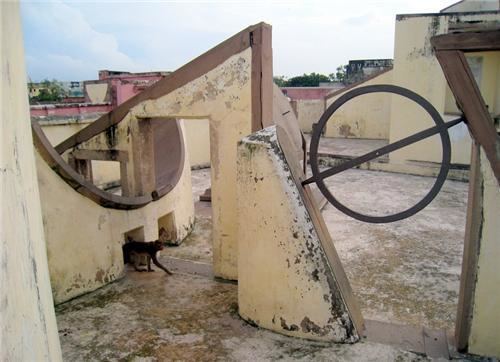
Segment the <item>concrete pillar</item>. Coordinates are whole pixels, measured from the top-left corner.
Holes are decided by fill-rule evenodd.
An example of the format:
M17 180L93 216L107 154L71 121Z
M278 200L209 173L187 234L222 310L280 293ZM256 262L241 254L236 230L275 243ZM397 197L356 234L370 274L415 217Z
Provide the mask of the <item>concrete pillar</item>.
M477 223L478 235L477 246L477 255L471 255L472 259L477 258L476 279L473 294L468 352L479 355L500 358L500 333L498 327L500 323L500 271L499 267L500 253L500 187L489 162L482 148L478 148L479 156L475 162L478 162L479 176L473 181L477 183L479 202L472 203L479 206L472 210L471 222Z
M351 293L340 285L341 272L334 272L335 262L339 268L340 262L333 259L324 246L316 223L306 207L307 199L296 185L276 137L276 128L272 126L243 139L238 148L237 216L238 220L238 292L239 312L242 318L252 323L279 333L302 338L351 344L359 339L359 333L353 322L353 309L348 308L347 299ZM331 240L325 240L332 245Z
M1 62L0 85L0 198L1 202L0 219L0 361L58 361L62 359L51 292L44 235L31 132L22 37L18 4L14 2L0 2L0 56Z
M131 133L132 135L132 147L133 169L133 180L132 184L133 189L129 189L129 192L134 196L141 196L152 193L156 186L156 181L154 155L154 148L153 127L150 119L141 119L135 121L133 125L134 129Z

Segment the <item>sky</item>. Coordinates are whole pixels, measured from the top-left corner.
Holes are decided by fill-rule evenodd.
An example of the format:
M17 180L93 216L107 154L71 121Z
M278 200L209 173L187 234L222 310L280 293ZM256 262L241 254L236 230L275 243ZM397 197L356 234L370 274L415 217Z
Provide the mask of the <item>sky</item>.
M44 79L57 79L61 81L96 79L98 70L104 69L136 72L149 71L173 71L248 26L263 21L273 26L273 58L274 74L289 77L313 72L327 74L333 73L338 66L355 59L393 58L395 14L437 12L456 1L450 0L369 0L237 1L179 1L111 1L46 1L22 1L21 6L27 72L32 81L40 81Z

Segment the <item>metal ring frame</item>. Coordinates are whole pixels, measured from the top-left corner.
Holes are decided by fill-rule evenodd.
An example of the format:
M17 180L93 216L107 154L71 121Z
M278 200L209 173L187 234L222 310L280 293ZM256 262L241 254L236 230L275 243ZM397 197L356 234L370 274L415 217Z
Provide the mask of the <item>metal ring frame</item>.
M314 128L310 148L310 162L313 176L303 182L303 185L315 182L322 193L331 204L344 213L358 220L371 223L386 223L393 222L407 218L415 214L427 206L439 192L446 179L450 167L451 153L450 140L447 129L465 120L461 118L445 123L436 109L425 99L416 93L402 87L391 85L373 85L357 88L348 92L340 97L328 107ZM349 208L335 198L324 183L325 178L359 165L373 159L431 136L439 133L442 145L442 159L440 171L432 187L422 200L413 206L405 210L392 215L380 216L364 215ZM318 150L321 133L332 115L344 104L350 100L361 95L382 92L396 94L414 101L430 115L436 126L425 130L366 154L324 171L320 173L318 161Z

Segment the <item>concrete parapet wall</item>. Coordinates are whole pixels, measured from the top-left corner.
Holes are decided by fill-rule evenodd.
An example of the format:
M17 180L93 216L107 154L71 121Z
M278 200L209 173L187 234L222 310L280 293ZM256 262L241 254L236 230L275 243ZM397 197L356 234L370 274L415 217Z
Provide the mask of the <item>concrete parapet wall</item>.
M39 121L40 124L45 135L52 145L55 146L69 137L87 126L98 118L98 115L85 120L77 121L79 120L66 119L46 121ZM93 183L98 186L114 183L120 181L120 168L118 163L116 162L92 161Z
M97 115L89 119L79 121L79 120L66 119L54 121L50 121L35 119L40 125L50 143L54 146L61 142L70 136L74 134L84 128L97 119L100 115Z
M302 132L311 133L312 131L312 124L318 122L325 109L325 103L324 99L304 100L306 99L298 99L293 101L293 106L296 112L297 118L300 128Z
M50 285L39 195L29 117L29 110L22 35L18 3L13 2L0 2L0 125L0 332L0 361L62 361L61 353Z
M454 106L455 100L448 88L443 72L430 43L430 39L436 35L449 33L451 27L457 24L474 24L479 27L482 23L495 22L500 21L500 15L497 11L484 13L422 14L410 16L400 15L396 18L393 84L407 88L417 93L429 101L446 120L457 117L457 115L447 115L446 112L458 110ZM434 126L432 119L415 103L411 103L401 97L394 96L390 106L390 115L391 119L389 137L391 143L427 128ZM391 162L403 162L410 160L429 162L441 162L441 143L439 137L434 136L389 154ZM490 112L495 112L495 105L497 105L499 84L498 59L493 52L489 52L488 56L483 56L480 74L476 73L482 95L489 106ZM460 124L449 129L452 151L451 163L469 164L470 160L471 138L465 124ZM480 53L470 55L481 56Z
M157 201L152 202L141 208L133 210L121 210L105 208L78 193L53 171L37 153L38 182L40 186L43 218L53 296L56 303L60 303L98 288L122 276L124 266L121 246L124 242L127 234L138 240L150 241L158 239L160 226L164 226L169 234L177 241L184 239L191 230L194 220L189 161L185 159L182 175L174 189ZM166 223L161 221L168 219Z
M210 144L209 119L190 119L184 121L185 136L187 153L191 168L210 167ZM64 119L47 121L43 120L38 120L44 133L52 145L55 146L69 137L87 126L98 118L98 114L92 118L83 120ZM120 180L119 166L109 162L99 162L93 162L93 171L94 183L99 186Z
M190 162L191 168L197 168L210 167L210 157L211 153L210 148L210 121L207 119L187 119L183 121L184 125L185 133L187 154Z
M317 340L340 342L355 342L359 336L354 327L336 280L313 223L277 141L275 127L269 127L242 140L238 148L238 288L239 313L244 319L259 326L286 335Z
M359 138L370 139L388 139L391 119L390 117L391 97L388 93L375 93L371 94L363 95L348 102L338 109L328 121L325 133L325 137ZM392 79L393 69L384 71L377 75L372 77L367 80L334 93L325 98L326 108L346 92L359 87L378 84L392 84Z

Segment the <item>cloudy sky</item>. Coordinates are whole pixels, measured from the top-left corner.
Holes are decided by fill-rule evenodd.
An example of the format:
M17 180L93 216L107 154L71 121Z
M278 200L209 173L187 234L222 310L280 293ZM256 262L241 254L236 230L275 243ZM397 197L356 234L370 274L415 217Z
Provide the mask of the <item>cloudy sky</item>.
M392 58L393 52L395 14L436 12L454 2L453 0L394 0L264 1L260 0L244 1L140 1L68 1L25 1L21 3L27 70L33 82L44 79L75 80L96 79L98 69L133 71L174 70L249 25L264 21L273 26L274 74L291 76L314 72L328 74L334 72L336 67L351 59Z

